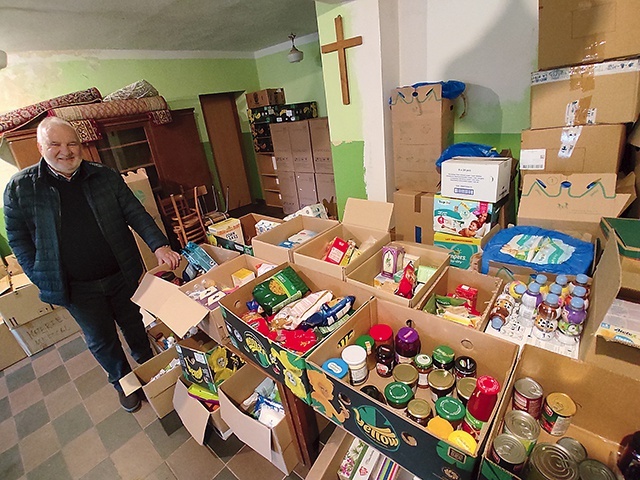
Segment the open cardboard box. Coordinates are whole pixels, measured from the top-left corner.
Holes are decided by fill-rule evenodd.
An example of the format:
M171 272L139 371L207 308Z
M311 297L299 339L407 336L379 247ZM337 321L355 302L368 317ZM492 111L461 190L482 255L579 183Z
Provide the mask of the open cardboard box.
M401 240L432 245L434 240L433 221L434 193L428 193L410 190L397 190L394 194L394 209L396 224L395 228L396 232L396 239Z
M294 263L304 266L343 280L361 264L390 241L389 231L393 224L393 203L377 202L348 197L346 204L342 223L310 240L294 251ZM347 266L336 265L323 260L329 244L336 236L346 241L353 239L359 247L372 236L375 241L369 248L360 251L360 255L352 259Z
M490 231L481 238L467 237L441 232L434 233L434 246L448 250L450 257L450 265L464 269L473 268L477 254L481 253L486 245L495 234L501 229L501 225L494 225Z
M253 290L256 285L288 266L292 267L313 293L322 290L329 290L333 292L334 298L350 295L355 296L356 300L353 308L356 309L371 297L370 292L335 278L298 265L282 264L264 276L256 279L223 298L220 303L231 343L250 361L256 366L262 369L270 376L283 383L297 396L306 402L310 403L308 380L306 374L306 364L305 359L311 352L300 355L283 347L278 343L269 339L249 326L242 320L242 316L248 312L246 303L253 298ZM331 335L322 341L326 341Z
M617 217L635 200L635 177L632 173L616 185L616 174L573 174L566 176L559 174L541 174L524 174L522 194L518 214L518 225L532 225L563 232L581 238L585 232L596 238L600 233L600 217Z
M446 344L453 348L457 355L468 355L474 358L478 365L478 376L489 375L495 378L502 386L506 385L515 364L518 348L511 343L490 337L479 331L458 325L429 314L374 298L357 311L355 315L307 358L309 380L312 388L313 408L421 478L454 478L469 480L481 455L496 408L481 432L477 451L473 454L459 450L443 439L437 438L424 428L408 419L403 411L394 409L373 399L348 383L324 372L320 366L328 359L338 357L346 346L354 343L358 337L368 333L371 326L380 323L388 324L396 333L410 318L420 336L422 352L431 353L437 345ZM381 392L392 379L381 377L372 369L365 384L375 385ZM429 389L418 389L416 395L432 403Z
M490 433L481 470L480 478L488 480L520 478L501 468L488 458L490 446L497 435L501 433L504 416L511 408L514 382L521 378L530 376L541 385L545 396L553 392L562 392L572 398L578 408L565 435L574 438L584 445L589 456L606 464L615 471L619 443L625 436L640 430L640 417L637 412L640 395L640 380L626 378L618 373L608 371L596 365L575 360L528 345L523 350L511 379L506 387L495 421ZM542 429L537 443L555 443L560 437L551 436Z
M52 311L46 314L21 325L11 328L11 333L24 350L29 356L33 355L81 330L78 324L67 310L58 306Z
M223 237L215 236L216 241L218 246L249 255L253 256L254 254L252 243L253 238L257 236L256 227L256 223L262 220L278 223L283 223L282 219L272 217L253 213L248 214L240 217L239 219L242 229L244 240L244 244L232 241Z
M373 279L381 272L383 262L381 249L347 276L347 282L355 285L371 292L371 294L379 298L412 308L418 304L430 287L442 273L449 264L449 254L436 247L409 242L395 241L389 245L402 247L406 253L420 257L420 265L433 267L437 269L431 278L424 284L422 284L415 290L413 298L409 299L394 294L377 288L373 286Z
M3 370L7 367L21 360L27 356L25 351L21 347L9 330L6 324L0 321L0 370Z
M483 274L470 270L465 270L454 267L448 266L432 284L428 290L423 296L417 308L422 310L429 299L433 294L442 295L446 295L454 293L456 288L462 284L478 289L478 295L476 307L482 314L475 327L478 330L483 331L488 321L488 317L497 297L502 291L503 283L501 279Z
M178 354L174 346L133 369L133 371L126 375L119 381L125 395L129 395L141 387L149 403L160 419L170 413L173 409L173 396L176 383L182 373L182 369L178 367L172 369L156 379L152 379L160 370L164 368L174 359L178 359Z
M309 241L290 249L279 246L280 243L303 230L315 231L319 235L339 224L336 220L321 219L316 217L311 217L299 215L268 231L254 238L253 243L254 255L257 257L275 264L294 261L294 252Z
M269 461L285 474L289 474L298 462L297 450L287 419L284 418L274 426L270 428L247 414L240 407L241 403L251 395L256 387L264 380L265 374L250 365L245 365L222 384L219 390L219 397L222 420L228 425L239 439Z
M188 383L181 377L176 384L173 396L173 407L187 430L198 444L203 445L207 436L209 428L213 428L218 435L224 440L228 439L233 432L229 426L223 421L219 406L212 411L209 411L202 402L188 394Z
M230 261L239 257L240 253L209 245L201 245L207 252L219 265L208 272L187 283L180 287L155 275L157 272L170 270L163 264L145 274L132 298L133 302L160 319L174 332L180 337L184 337L190 328L202 322L205 331L216 341L223 342L226 336L221 316L218 309L211 311L188 296L185 292L192 290L194 284L201 283L204 278L209 278L231 287L231 274L251 263L254 260L237 260L232 266L226 266L219 276L214 272ZM179 277L189 263L182 257L179 267L173 271Z
M42 302L39 297L39 290L28 278L25 273L17 273L17 274L3 277L5 287L8 280L11 288L0 296L0 314L9 328L13 329L53 311L54 307L50 304Z

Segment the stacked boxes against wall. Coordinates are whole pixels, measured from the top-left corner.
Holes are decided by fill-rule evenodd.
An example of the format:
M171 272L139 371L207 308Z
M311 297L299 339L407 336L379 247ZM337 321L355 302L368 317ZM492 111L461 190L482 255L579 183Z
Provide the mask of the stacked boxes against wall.
M329 131L327 118L316 118L288 123L271 124L271 130L274 148L275 167L282 197L282 206L285 214L292 213L305 206L322 202L331 217L337 217L335 188Z

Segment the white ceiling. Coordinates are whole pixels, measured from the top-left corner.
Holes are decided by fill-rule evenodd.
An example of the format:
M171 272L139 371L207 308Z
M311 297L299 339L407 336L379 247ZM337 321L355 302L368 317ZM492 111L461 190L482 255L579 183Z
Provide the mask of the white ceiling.
M314 0L48 0L0 0L0 49L10 54L32 51L121 50L253 52L288 41L287 36L293 32L299 37L317 32Z

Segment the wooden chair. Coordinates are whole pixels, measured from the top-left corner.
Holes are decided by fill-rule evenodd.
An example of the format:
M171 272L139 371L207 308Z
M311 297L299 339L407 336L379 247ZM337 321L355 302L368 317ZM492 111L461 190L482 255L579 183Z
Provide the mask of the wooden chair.
M216 210L212 212L208 212L206 204L205 197L208 193L206 185L200 185L193 188L193 203L196 211L202 219L205 225L205 226L222 221L228 218L227 214L217 210L217 200L214 192L214 200L216 200Z
M180 243L183 248L190 240L200 244L206 240L205 226L201 216L199 214L198 209L191 208L184 195L180 194L173 194L168 198L159 198L157 203L163 216Z

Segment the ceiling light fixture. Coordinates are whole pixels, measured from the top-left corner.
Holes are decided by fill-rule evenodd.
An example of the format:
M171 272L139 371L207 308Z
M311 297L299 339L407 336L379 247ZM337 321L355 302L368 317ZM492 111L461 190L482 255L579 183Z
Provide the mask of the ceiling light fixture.
M297 63L303 60L303 52L297 49L295 45L294 40L296 36L295 34L291 33L288 37L291 41L292 47L287 56L289 62L292 63Z

